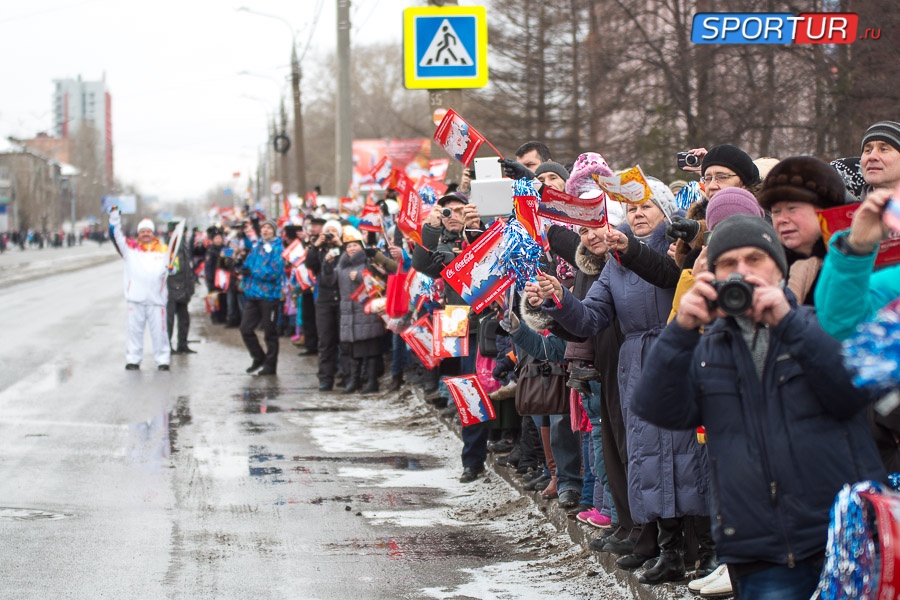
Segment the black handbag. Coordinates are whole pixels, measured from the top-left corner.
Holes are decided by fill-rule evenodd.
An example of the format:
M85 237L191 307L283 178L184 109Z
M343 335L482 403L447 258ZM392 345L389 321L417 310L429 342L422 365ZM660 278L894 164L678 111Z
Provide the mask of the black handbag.
M553 361L539 361L529 356L530 360L523 360L519 370L516 391L515 401L516 411L523 416L539 416L565 414L569 414L568 390L565 385L567 374L564 365Z
M478 349L482 357L488 357L492 358L498 356L497 339L497 332L499 328L499 321L493 314L483 317L478 326Z

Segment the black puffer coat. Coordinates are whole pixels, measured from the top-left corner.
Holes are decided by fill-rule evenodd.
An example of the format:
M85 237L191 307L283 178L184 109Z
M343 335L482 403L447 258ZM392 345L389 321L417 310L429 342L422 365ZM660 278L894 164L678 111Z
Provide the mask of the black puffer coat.
M340 306L341 313L340 338L341 343L356 343L366 340L380 338L384 333L384 322L378 314L366 314L363 303L357 302L350 298L351 294L362 284L362 271L368 267L368 258L362 249L351 257L345 253L341 255L336 268L337 279L341 295ZM351 280L351 273L355 273L355 278Z

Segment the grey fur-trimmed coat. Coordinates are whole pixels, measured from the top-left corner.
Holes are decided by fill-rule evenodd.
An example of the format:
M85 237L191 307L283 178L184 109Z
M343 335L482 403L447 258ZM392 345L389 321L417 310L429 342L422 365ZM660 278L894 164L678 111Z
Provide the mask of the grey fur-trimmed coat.
M573 334L582 337L594 335L612 325L617 318L625 338L619 353L618 378L621 405L627 432L628 472L628 498L633 520L637 523L648 523L657 519L707 514L708 468L705 450L697 441L695 431L670 431L653 425L634 414L631 405L644 360L666 323L672 304L675 288L661 289L649 283L614 259L607 262L599 278L591 287L583 302L566 290L559 310L551 300L542 304L542 310ZM652 259L651 253L665 254L668 246L665 236L665 223L661 223L645 241L632 240L644 246L637 255ZM618 229L631 233L626 224Z

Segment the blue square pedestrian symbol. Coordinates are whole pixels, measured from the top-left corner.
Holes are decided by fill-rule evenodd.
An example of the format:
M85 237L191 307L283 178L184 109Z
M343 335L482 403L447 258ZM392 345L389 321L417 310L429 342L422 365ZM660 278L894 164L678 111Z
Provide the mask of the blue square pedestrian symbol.
M419 7L404 10L404 43L406 87L416 89L466 88L483 87L487 82L487 68L486 51L487 31L484 7Z

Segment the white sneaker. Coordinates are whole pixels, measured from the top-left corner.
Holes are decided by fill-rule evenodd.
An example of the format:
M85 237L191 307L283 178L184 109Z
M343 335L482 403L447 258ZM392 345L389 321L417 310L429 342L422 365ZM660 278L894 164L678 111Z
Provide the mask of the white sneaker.
M689 582L688 587L689 591L698 595L704 587L718 579L722 576L723 572L727 575L727 566L723 564L718 566L713 572L703 578L695 579Z
M716 599L729 597L733 595L733 588L727 568L722 573L720 577L704 585L700 590L700 594L701 598Z

